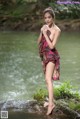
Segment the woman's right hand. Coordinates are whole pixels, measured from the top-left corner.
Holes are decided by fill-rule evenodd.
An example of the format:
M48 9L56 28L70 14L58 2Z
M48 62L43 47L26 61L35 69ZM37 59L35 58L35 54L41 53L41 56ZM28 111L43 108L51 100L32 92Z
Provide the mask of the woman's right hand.
M41 30L42 34L45 30L45 33L48 29L49 31L49 29L48 25L44 25L41 27Z

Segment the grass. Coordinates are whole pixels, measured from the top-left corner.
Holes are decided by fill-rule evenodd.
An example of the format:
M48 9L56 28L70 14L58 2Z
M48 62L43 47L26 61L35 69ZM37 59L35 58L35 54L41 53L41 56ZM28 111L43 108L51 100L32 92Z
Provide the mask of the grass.
M80 95L77 91L75 92L71 91L73 90L71 83L70 85L70 82L65 82L58 87L54 87L53 91L54 89L54 98L57 100L55 101L62 100L62 102L65 106L66 103L69 108L79 112L80 110ZM46 89L38 89L34 95L33 93L33 98L37 100L37 101L41 103L42 102L48 97L48 93Z
M80 103L78 101L70 100L68 104L69 104L69 108L74 109L72 110L80 111Z
M53 91L54 89L54 96L56 100L61 99L73 99L71 98L78 100L80 100L80 96L78 92L73 92L72 90L72 86L69 82L65 82L58 87L54 87ZM45 100L46 97L48 97L48 92L44 89L38 89L36 93L34 95L33 93L33 98L39 101Z
M42 89L38 89L36 93L34 95L33 93L33 98L39 101L43 101L48 95L47 90Z

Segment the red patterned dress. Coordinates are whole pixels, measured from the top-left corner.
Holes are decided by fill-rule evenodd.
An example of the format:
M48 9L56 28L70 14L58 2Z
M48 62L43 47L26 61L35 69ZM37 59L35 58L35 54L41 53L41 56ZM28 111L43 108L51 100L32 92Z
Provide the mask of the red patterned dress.
M53 62L55 64L55 69L56 69L56 71L58 72L59 75L58 75L58 77L55 77L54 75L52 76L52 80L59 80L60 79L60 57L58 51L56 50L56 48L50 49L49 47L48 44L43 34L42 34L42 37L40 43L39 43L39 54L42 61L43 61L44 68L45 70L44 70L44 75L46 71L46 66L48 64L48 62ZM50 39L49 36L50 35L50 31L47 32L48 38ZM50 40L51 41L51 40ZM53 73L54 74L54 73Z

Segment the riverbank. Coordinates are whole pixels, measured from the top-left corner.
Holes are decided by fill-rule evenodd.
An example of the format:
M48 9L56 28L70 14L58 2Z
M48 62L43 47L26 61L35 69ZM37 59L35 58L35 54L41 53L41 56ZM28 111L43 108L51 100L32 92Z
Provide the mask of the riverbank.
M40 19L36 18L35 20L32 16L33 19L28 20L26 16L22 17L18 17L18 18L10 16L5 15L7 16L3 16L1 17L0 15L0 31L34 31L32 30L37 31L39 31L41 27L43 25L43 21L40 17ZM79 33L80 29L80 19L76 19L72 20L56 20L55 24L57 24L60 28L62 31L78 31Z
M36 118L41 119L51 118L50 119L53 117L54 119L58 119L56 118L61 119L69 119L69 116L65 116L67 115L62 112L64 111L61 111L58 107L57 105L52 115L49 116L51 117L46 116L46 114L47 108L44 108L42 104L41 104L35 100L20 101L18 100L19 101L13 100L11 100L0 104L1 111L8 111L8 113L9 119L12 119L17 117L17 119L21 119L26 117L28 119L38 119ZM1 107L2 104L2 109Z
M27 119L29 118L29 119L33 118L30 116L33 115L34 119L37 119L37 117L40 118L42 117L42 119L45 119L45 117L47 118L46 114L47 108L44 108L43 106L43 102L42 104L35 100L19 101L21 100L16 101L18 100L9 100L9 101L2 103L0 103L1 112L2 111L8 111L9 118L11 119L15 117L15 119L17 115L18 118L16 119L22 119L21 116L19 116L22 112L23 117L26 117ZM53 112L51 116L50 114L50 118L54 117L52 118L56 119L58 118L59 119L75 119L73 118L72 118L70 113L68 113L70 112L66 110L66 112L65 114L64 109L64 108L56 104L56 107ZM75 114L72 116L77 117L79 116L77 114L72 112L72 114ZM66 115L67 112L69 115L67 117L67 113ZM29 117L28 116L29 114Z
M68 115L73 119L74 119L79 116L80 118L80 95L77 91L75 92L74 93L72 85L68 82L65 82L58 87L54 87L53 92L54 90L55 105L56 103L57 108L63 112L64 114ZM37 90L37 91L34 95L34 99L35 99L40 102L43 102L44 100L48 101L48 92L47 91L43 89L41 89Z
M43 89L36 90L38 91L34 94L33 93L33 98L34 99L25 101L19 100L10 100L2 102L0 102L0 110L2 111L6 111L4 110L8 111L9 115L9 118L12 119L11 117L15 117L15 119L17 115L18 118L16 119L22 119L22 117L26 117L28 119L32 118L33 116L34 118L35 119L43 117L41 118L43 119L47 119L45 118L53 119L51 118L56 119L80 119L80 97L79 93L75 92L75 93L70 90L71 89L72 89L70 84L68 82L63 84L59 87L56 87L54 90L54 94L55 98L54 102L56 106L54 109L53 114L49 116L50 117L46 116L47 107L43 107L45 101L48 101L48 98L47 91ZM23 115L24 116L19 116L19 115ZM32 117L30 116L33 115Z
M40 3L34 2L29 2L23 1L20 3L16 3L9 5L7 5L4 9L4 4L0 6L0 31L33 31L33 30L35 31L40 30L40 29L43 24L43 15L42 17L43 9L48 6L46 6L42 4L41 3L41 8L39 4ZM56 18L55 22L60 28L63 31L80 31L80 19L78 18L73 19L71 18L66 19L68 18L66 18L67 13L63 14L63 11L62 13L57 13L60 11L56 11L56 16L57 18L57 14L59 14L60 17L62 15L66 17L64 19L62 19Z

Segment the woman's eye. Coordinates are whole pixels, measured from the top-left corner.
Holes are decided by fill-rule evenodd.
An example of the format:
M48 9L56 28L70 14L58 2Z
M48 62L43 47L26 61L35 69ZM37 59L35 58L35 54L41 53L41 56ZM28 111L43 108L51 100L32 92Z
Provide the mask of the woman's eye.
M52 17L47 17L50 19Z
M46 19L50 19L52 17L45 17L47 18L43 18Z
M43 18L46 19L46 17Z

